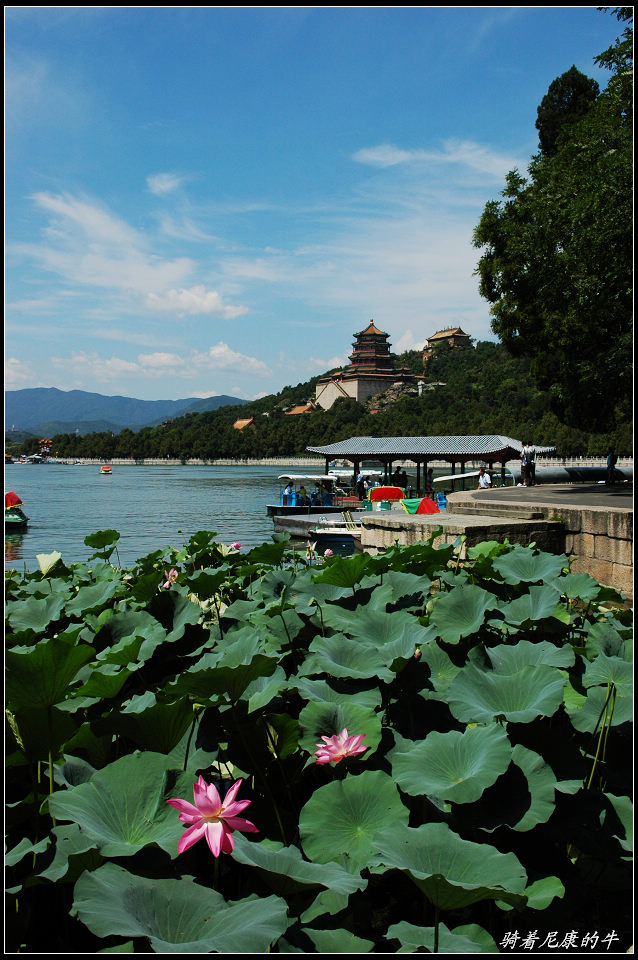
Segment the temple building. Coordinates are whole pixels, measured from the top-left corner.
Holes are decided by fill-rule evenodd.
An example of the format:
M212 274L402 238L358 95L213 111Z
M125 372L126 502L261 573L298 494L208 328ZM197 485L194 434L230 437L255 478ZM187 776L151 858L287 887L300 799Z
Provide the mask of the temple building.
M349 397L359 402L363 402L372 396L382 393L397 383L412 384L417 379L407 368L395 369L390 353L388 339L389 335L378 329L372 319L366 329L356 334L349 365L329 376L321 378L317 383L315 402L320 408L329 409L340 397Z
M423 352L424 365L432 355L435 349L439 344L446 343L451 347L456 347L470 343L470 336L459 327L438 331L427 339Z

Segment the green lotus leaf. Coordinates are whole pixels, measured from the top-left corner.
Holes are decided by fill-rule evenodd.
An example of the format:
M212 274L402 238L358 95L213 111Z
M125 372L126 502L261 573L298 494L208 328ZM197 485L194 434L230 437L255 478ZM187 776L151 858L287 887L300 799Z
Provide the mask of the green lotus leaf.
M118 610L113 613L98 631L99 643L105 647L98 655L99 660L126 665L132 657L143 661L150 658L155 649L166 637L166 631L157 619L144 610ZM135 646L128 647L138 641L136 653ZM131 656L127 653L131 649Z
M280 564L288 547L288 538L279 542L268 543L264 543L250 550L244 558L247 563L268 564L272 564L276 566Z
M583 686L587 688L599 685L613 684L619 697L631 697L633 692L633 671L632 664L618 657L610 657L601 652L595 659L587 664L582 680Z
M373 597L380 599L384 597L386 605L391 604L401 609L422 608L428 598L431 581L427 576L405 571L391 569L383 576L383 585L375 590Z
M618 832L614 833L623 849L631 853L633 849L633 805L629 796L616 796L606 792L605 797L612 806L620 824L621 828Z
M556 587L565 597L572 599L579 599L585 601L595 600L599 595L603 589L599 583L587 573L569 573L553 580L552 585Z
M357 689L356 695L349 696L335 690L324 680L312 680L306 677L295 676L290 679L290 686L296 688L303 699L307 701L334 703L345 703L350 702L373 709L378 708L382 701L382 693L377 685L368 689Z
M335 586L352 588L362 580L366 573L371 560L370 554L365 553L360 553L347 557L339 556L319 574L312 577L313 582L323 584L330 584Z
M528 810L520 821L512 826L514 830L522 832L530 830L538 824L546 822L552 814L555 808L555 792L557 781L556 777L552 769L540 755L518 744L513 748L513 761L523 772L527 780L530 796L530 805Z
M85 616L88 612L95 611L102 607L115 597L123 595L126 591L126 587L120 580L100 580L95 583L80 587L76 594L66 605L66 613L72 616Z
M106 663L99 667L91 665L88 672L88 679L75 693L77 698L109 699L117 696L121 690L124 684L134 671L114 663Z
M58 760L59 750L78 732L78 723L72 715L56 706L51 707L24 708L14 714L7 710L7 717L11 731L22 752L32 760L46 760L50 751L54 761Z
M257 677L247 685L242 695L243 701L247 703L248 714L267 706L276 697L288 689L290 685L287 679L285 671L279 664L270 675Z
M476 924L460 926L451 931L443 923L439 923L438 940L438 952L455 954L462 953L495 953L499 952L497 945L489 933ZM434 953L435 939L435 927L418 927L406 921L402 921L391 926L386 933L386 939L398 939L401 945L397 952L423 952L423 947L426 952Z
M77 917L97 936L143 937L148 939L153 950L160 953L265 953L287 928L286 902L278 897L251 897L228 904L220 893L197 883L190 877L179 879L151 879L130 873L121 867L109 863L92 872L85 872L76 883L72 915Z
M182 826L173 809L166 802L167 796L180 797L192 801L193 774L181 773L169 788L166 756L148 752L136 752L124 756L98 771L89 780L69 789L54 793L48 800L50 813L58 819L76 822L89 838L93 839L100 852L106 857L131 856L146 845L155 843L175 858Z
M317 952L338 954L345 953L366 953L371 951L376 944L372 941L363 939L344 929L333 929L317 930L305 927L304 932L311 940L315 947Z
M59 619L70 595L70 591L60 591L49 595L44 598L37 598L33 597L8 603L6 607L6 615L12 630L17 633L25 631L31 631L40 635L45 633L48 626Z
M331 676L355 679L365 679L377 677L386 682L390 682L394 676L391 670L385 665L385 661L378 650L370 643L366 643L358 639L349 638L342 634L336 634L329 637L318 636L310 643L308 655L299 670L299 676L311 676L317 674L327 674Z
M374 753L381 740L381 715L374 712L372 708L361 704L355 696L343 696L337 702L319 701L312 701L303 708L298 716L301 729L300 747L310 753L313 763L317 743L321 743L321 736L331 737L346 728L349 735L366 735L363 744L369 748L366 752L340 762L349 764L365 761Z
M565 893L565 889L560 879L554 876L549 876L538 880L526 887L524 892L527 899L526 908L536 910L544 910L551 904L554 899L563 897ZM497 900L497 904L502 911L509 911L513 909L512 904Z
M379 853L378 862L389 868L395 868L407 873L428 899L441 909L459 909L484 899L501 899L519 906L526 902L523 893L526 883L526 872L514 853L502 853L490 845L463 840L444 823L429 823L413 829L403 824L395 824L392 829L379 832L374 841Z
M241 638L202 656L197 664L182 673L174 683L167 685L166 691L172 696L194 695L202 702L215 702L218 697L223 697L231 702L236 702L241 699L248 687L259 677L270 677L277 668L277 653L271 650L266 650L262 641L249 631L245 631Z
M607 702L610 710L612 705L611 698L607 701L608 693L606 687L589 687L586 698L577 695L571 695L565 702L565 707L573 727L580 732L593 733L600 728ZM623 697L617 697L613 705L613 711L610 722L613 727L633 720L633 702L631 698Z
M98 549L102 549L108 546L115 545L120 538L120 534L116 530L110 529L98 531L84 538L84 545Z
M192 704L186 697L170 703L158 702L155 696L150 692L133 698L123 707L108 718L103 729L122 734L134 744L136 748L167 755L178 744L193 720L193 711Z
M264 840L258 843L248 841L240 832L234 833L235 845L232 858L243 864L256 868L264 873L266 882L279 894L315 888L325 888L339 895L345 905L350 894L365 888L367 881L360 876L351 874L341 865L333 862L317 863L305 861L297 846L285 846L279 842Z
M507 768L512 758L512 749L505 730L502 726L493 724L487 727L479 726L467 729L463 732L451 731L446 733L430 732L423 741L415 742L404 740L389 754L393 778L403 791L413 796L433 796L449 802L469 803L478 799L486 788L492 785Z
M373 839L377 833L387 827L407 824L409 811L402 803L396 786L388 775L380 771L365 771L357 776L348 775L344 780L330 782L316 790L300 812L299 825L302 847L307 857L315 862L324 863L333 860L344 863L350 871L359 871L366 866L376 849Z
M626 642L616 627L604 621L599 621L591 625L587 635L585 650L587 657L592 661L599 653L603 653L610 657L619 657L625 660L632 661L632 641Z
M95 848L95 841L82 832L77 824L64 824L53 829L52 834L55 840L55 844L52 861L44 868L37 871L36 875L53 883L62 880L66 883L75 882L85 869L96 869L104 860Z
M437 596L430 617L430 624L435 627L442 640L447 643L456 643L462 638L476 633L483 624L486 611L498 607L497 601L493 594L473 584L464 584Z
M516 544L510 552L494 558L492 562L494 568L508 584L518 584L522 582L536 583L540 581L547 583L552 581L560 575L563 569L569 565L566 555L555 555L546 553Z
M552 616L555 612L560 603L560 592L555 586L548 584L537 586L531 586L528 592L500 608L506 622L510 624L519 625L527 621L535 622Z
M334 604L328 605L323 609L323 626L379 646L395 641L406 633L412 633L412 651L416 644L426 642L435 632L422 626L413 615L403 611L385 612L386 601L380 602L376 595L384 589L381 587L374 591L369 603L364 606L359 606L354 610L349 610Z
M85 644L76 645L66 642L57 637L41 639L34 647L14 647L5 654L6 674L6 699L8 707L15 712L23 708L47 708L62 701L69 695L71 685L83 665L95 657L95 649Z
M428 665L430 672L430 682L434 687L438 697L443 698L450 684L459 672L461 668L455 665L445 651L435 642L430 642L421 648L421 660ZM430 691L421 691L421 695L429 699L434 697Z
M500 717L512 722L529 723L541 715L552 716L563 702L563 690L566 680L556 669L543 665L523 667L514 674L501 675L493 671L484 671L470 663L463 668L449 686L447 693L448 706L454 717L462 722L488 723Z
M495 672L502 675L514 674L524 667L542 665L563 668L573 666L575 659L574 652L570 646L559 647L547 641L533 642L526 640L520 640L515 645L503 644L485 649Z

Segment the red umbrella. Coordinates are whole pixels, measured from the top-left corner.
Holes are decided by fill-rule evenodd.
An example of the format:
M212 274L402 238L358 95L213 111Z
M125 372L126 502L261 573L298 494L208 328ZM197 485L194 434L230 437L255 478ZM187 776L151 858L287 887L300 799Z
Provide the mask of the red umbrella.
M428 514L440 512L439 507L432 501L428 498L423 498L416 512L418 514L423 514L428 513Z
M19 496L13 491L8 491L10 492L5 493L5 509L8 509L17 505L23 504L23 502Z

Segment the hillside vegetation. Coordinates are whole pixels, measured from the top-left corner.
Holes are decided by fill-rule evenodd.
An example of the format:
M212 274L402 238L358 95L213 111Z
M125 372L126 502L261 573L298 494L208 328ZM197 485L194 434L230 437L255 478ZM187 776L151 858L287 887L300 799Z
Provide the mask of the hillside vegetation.
M555 444L559 456L604 455L610 443L621 456L632 453L632 434L630 422L618 423L606 433L591 434L562 424L550 410L549 396L535 387L526 358L511 357L501 344L481 341L455 350L443 345L429 361L424 373L420 351L409 351L394 358L397 366L407 366L425 382L421 397L416 387L393 398L386 407L380 397L376 414L367 406L348 399L338 400L330 410L290 416L284 411L314 398L317 378L241 406L226 406L218 410L187 414L164 426L133 431L125 429L115 436L107 432L86 435L58 434L53 438L52 451L55 456L114 458L256 458L306 455L308 446L323 445L353 436L502 435L539 444ZM232 426L238 418L255 418L255 429L237 430Z

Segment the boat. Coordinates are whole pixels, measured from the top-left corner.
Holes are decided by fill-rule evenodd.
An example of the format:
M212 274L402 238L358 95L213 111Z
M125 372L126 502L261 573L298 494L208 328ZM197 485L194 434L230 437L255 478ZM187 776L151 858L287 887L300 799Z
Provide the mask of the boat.
M106 464L100 467L100 474L105 475L109 475L112 473L112 469L110 465Z
M341 518L335 516L321 517L316 526L309 531L309 540L314 542L320 553L325 553L326 549L341 553L361 552L361 518L354 518L351 511L342 511Z
M5 533L9 532L25 530L29 519L22 509L23 502L19 496L13 491L9 491L5 496Z
M287 474L279 475L278 479L282 487L278 503L270 503L266 505L267 515L271 517L293 515L304 516L329 512L339 512L359 505L358 498L346 495L332 476L328 474Z

